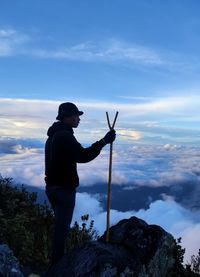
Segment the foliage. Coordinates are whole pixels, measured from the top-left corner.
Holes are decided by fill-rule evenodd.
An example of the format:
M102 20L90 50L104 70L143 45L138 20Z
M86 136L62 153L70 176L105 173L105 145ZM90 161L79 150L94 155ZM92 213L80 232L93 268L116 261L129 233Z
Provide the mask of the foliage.
M0 177L0 243L6 243L13 251L15 255L23 265L36 266L40 266L48 263L49 257L48 257L51 246L51 233L53 221L53 216L51 211L46 202L42 205L36 203L37 197L37 193L28 193L24 186L18 187L14 187L13 182L11 178L4 178Z
M175 240L175 246L173 255L175 260L175 266L174 266L172 271L170 271L168 276L171 277L195 277L200 276L198 273L199 273L200 265L200 251L198 256L194 256L194 254L191 258L191 264L183 265L185 251L186 250L182 248L181 243L181 238L177 238L179 239Z
M87 227L87 223L89 219L89 215L88 214L81 217L82 222L81 227L76 221L71 229L66 243L66 248L67 250L71 250L77 247L79 247L83 245L85 243L90 241L95 240L98 238L98 234L96 230L94 228L94 222L95 221L91 220L88 228Z
M49 253L51 253L51 248L54 220L52 211L45 201L42 205L37 203L37 193L29 193L23 185L19 187L14 186L14 181L10 178L2 178L0 175L0 244L6 244L13 250L14 254L19 260L20 264L35 268L43 267L49 263ZM87 223L89 219L88 215L81 217L83 223L80 227L77 221L72 228L69 235L66 246L69 250L91 240L97 238L97 233L93 228L95 223L92 221L87 229Z
M191 267L192 271L198 274L200 274L200 250L199 248L198 255L194 256L196 255L192 255L191 260Z
M195 276L200 276L200 250L199 248L198 255L194 256L196 255L192 255L191 257L191 261L189 265L188 263L186 266L187 272L191 272L196 275L192 275Z
M49 253L51 253L51 245L53 229L53 224L54 220L52 211L45 201L42 205L37 203L37 193L29 193L23 185L15 187L12 178L2 178L0 174L0 244L6 243L13 250L14 254L19 260L20 264L35 268L43 267L49 263ZM66 245L67 251L81 246L85 243L98 238L98 234L94 228L94 222L93 220L89 222L89 215L85 215L81 217L82 223L75 222L69 233ZM184 267L183 263L185 251L181 246L181 237L177 240L173 240L175 244L173 256L175 261L175 266L168 276L173 277L191 277L200 276L200 249L197 256L193 255L191 258L191 262Z
M173 276L175 277L180 276L184 276L184 272L185 272L183 265L184 256L185 252L185 249L182 249L181 245L181 238L176 239L178 240L174 240L175 245L173 255L173 257L175 261L175 265L173 269L169 274L170 277Z

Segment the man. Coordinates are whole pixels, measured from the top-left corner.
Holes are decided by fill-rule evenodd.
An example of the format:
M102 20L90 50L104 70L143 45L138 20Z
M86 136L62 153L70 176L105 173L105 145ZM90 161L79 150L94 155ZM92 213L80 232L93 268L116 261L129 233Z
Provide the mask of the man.
M76 105L72 103L67 102L60 105L58 111L57 121L49 128L47 133L48 137L45 147L45 171L46 193L55 215L55 226L52 250L52 260L51 267L61 259L64 254L64 248L67 232L69 231L74 209L75 203L76 189L79 184L79 178L77 172L77 163L85 163L89 162L98 156L105 145L114 141L116 136L115 130L112 130L107 133L104 138L96 142L89 147L85 148L77 141L73 133L73 128L77 128L80 121L80 117L84 112L79 111Z

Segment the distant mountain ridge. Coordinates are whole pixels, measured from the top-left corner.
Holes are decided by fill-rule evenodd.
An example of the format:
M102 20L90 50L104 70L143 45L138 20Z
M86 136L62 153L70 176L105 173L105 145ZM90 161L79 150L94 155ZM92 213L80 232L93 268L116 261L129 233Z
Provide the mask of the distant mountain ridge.
M183 185L178 184L173 186L165 186L155 187L145 186L127 185L123 186L123 185L112 184L111 191L111 208L123 212L131 210L137 211L141 209L148 209L151 203L157 200L163 200L164 196L166 195L174 197L175 201L179 203L187 208L194 210L200 210L199 193L194 188L192 184L189 182ZM80 185L76 191L81 193L85 192L93 196L97 197L101 204L104 210L106 210L107 204L107 184L103 183L99 183L91 186ZM38 196L37 200L38 204L48 200L44 191L46 187L41 187L41 188L33 186L25 185L25 186L29 192L37 192Z

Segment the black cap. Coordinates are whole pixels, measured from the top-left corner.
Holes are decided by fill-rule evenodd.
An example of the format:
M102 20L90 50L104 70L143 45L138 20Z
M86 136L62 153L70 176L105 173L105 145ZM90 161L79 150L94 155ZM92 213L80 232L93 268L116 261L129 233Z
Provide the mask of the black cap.
M83 113L83 112L78 110L77 106L75 104L68 102L67 102L60 104L60 105L58 109L58 116L56 118L57 120L61 120L65 117L69 117L73 115L82 115Z

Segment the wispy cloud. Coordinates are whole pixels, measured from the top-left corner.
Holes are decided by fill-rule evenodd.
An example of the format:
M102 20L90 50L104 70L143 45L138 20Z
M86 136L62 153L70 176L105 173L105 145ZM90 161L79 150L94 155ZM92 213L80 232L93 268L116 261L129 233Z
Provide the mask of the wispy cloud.
M44 48L42 45L45 38L43 37L40 41L38 40L39 45L31 46L27 43L33 40L34 42L34 37L27 33L20 32L12 28L5 28L0 30L0 56L10 56L17 55L34 56L39 58L58 59L72 60L76 61L89 62L103 62L107 63L118 62L127 62L140 64L153 65L161 65L167 63L161 55L155 50L142 45L134 44L119 40L115 39L106 39L100 42L96 41L82 42L78 44L67 46L62 45L62 42L53 49L53 45L49 44L49 48Z
M104 109L115 111L119 110L123 117L138 116L150 116L157 115L157 117L163 115L168 115L171 117L175 116L178 117L187 114L187 117L190 118L190 116L194 115L198 118L200 115L198 109L200 101L200 97L196 95L192 95L188 94L188 95L179 96L161 97L163 98L157 97L146 98L146 101L138 99L137 103L134 101L130 101L127 103L122 103L96 102L92 101L88 102L80 102L80 104L83 108L101 110L106 110Z
M0 28L0 56L16 56L21 55L29 57L33 57L43 59L53 59L70 61L91 62L99 62L109 64L132 66L151 66L160 67L171 70L178 70L178 71L196 67L192 61L187 61L177 53L170 53L162 49L149 47L148 45L142 45L135 42L131 42L115 38L105 38L100 41L96 40L84 41L76 44L66 45L66 43L62 41L49 40L48 36L43 35L39 36L37 31L37 37L32 33L19 31L13 28Z
M6 28L4 29L0 29L0 56L11 56L18 55L22 53L23 53L24 49L22 49L30 39L29 35L19 32L14 29L10 28Z
M165 63L162 57L154 50L144 46L131 44L114 39L108 40L100 43L96 42L89 42L71 46L69 47L64 47L51 51L46 49L37 51L34 53L38 56L44 58L50 58L63 59L83 61L90 61L95 62L93 61L114 62L122 62L122 61L146 64L159 65Z

